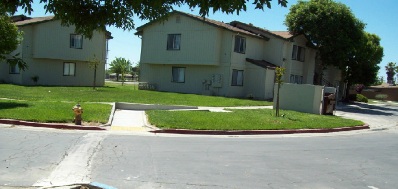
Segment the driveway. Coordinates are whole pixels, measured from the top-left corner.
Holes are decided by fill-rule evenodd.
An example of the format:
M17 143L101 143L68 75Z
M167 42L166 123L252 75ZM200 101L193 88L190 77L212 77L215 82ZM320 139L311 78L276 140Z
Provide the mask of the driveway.
M347 118L353 119L360 120L364 122L369 125L372 130L376 130L395 129L398 125L398 104L378 104L376 105L360 103L355 103L353 104L338 104L337 109L335 115Z

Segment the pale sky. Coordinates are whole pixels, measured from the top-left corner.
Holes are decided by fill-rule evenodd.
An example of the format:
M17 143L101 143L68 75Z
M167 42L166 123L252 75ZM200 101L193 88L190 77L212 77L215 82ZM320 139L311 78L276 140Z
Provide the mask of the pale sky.
M397 45L398 23L398 0L385 0L381 1L369 0L336 0L347 5L358 19L367 24L365 30L368 32L377 34L381 39L381 45L384 49L384 56L380 65L379 76L383 76L386 80L386 75L384 67L388 62L398 62L398 49ZM246 12L240 12L239 16L235 13L229 15L218 12L214 14L209 14L208 18L226 23L236 20L246 23L251 23L256 26L274 31L286 31L287 28L284 24L286 14L288 14L290 6L296 4L298 0L288 0L288 8L278 6L276 1L272 1L272 9L256 10L249 1L247 4L248 7ZM140 61L141 43L141 39L134 35L135 30L127 31L113 27L106 28L112 33L113 38L109 43L109 50L108 64L117 57L122 57L128 59L134 64ZM46 15L43 6L45 4L38 4L39 0L34 0L34 12L30 16L34 17ZM198 15L198 9L191 10L185 6L180 7L175 7L176 10ZM147 20L139 20L138 17L135 21L135 26L138 27L148 22ZM22 10L15 14L25 14Z

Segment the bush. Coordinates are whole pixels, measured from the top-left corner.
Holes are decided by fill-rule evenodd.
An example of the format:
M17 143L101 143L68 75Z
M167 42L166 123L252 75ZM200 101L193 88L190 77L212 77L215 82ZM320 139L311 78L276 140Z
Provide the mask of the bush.
M385 101L388 97L388 95L386 94L378 94L374 97L378 100L380 100Z
M364 102L367 103L368 102L368 98L361 94L357 94L356 97L356 101L360 102Z
M351 101L355 101L368 103L366 102L368 102L368 98L361 94L349 94L348 98L350 102Z

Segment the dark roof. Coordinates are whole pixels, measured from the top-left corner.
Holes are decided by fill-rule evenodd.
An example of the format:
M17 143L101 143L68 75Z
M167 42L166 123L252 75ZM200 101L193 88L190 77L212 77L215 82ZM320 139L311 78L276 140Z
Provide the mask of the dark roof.
M264 60L256 60L248 58L246 58L246 61L255 65L259 66L263 68L274 69L277 67L276 65Z
M296 36L292 34L288 31L271 31L271 33L272 33L286 39L290 39L291 38Z
M173 14L177 14L186 16L194 19L208 24L214 26L225 29L242 34L245 34L251 36L261 38L265 38L259 35L243 29L238 28L226 23L221 22L203 17L187 13L179 11L172 11L169 16ZM151 22L150 22L141 26L137 28L137 33L136 31L135 35L140 35L142 32L143 28L152 24L159 21L160 20L156 20Z
M54 20L54 16L36 17L33 18L25 16L26 15L19 15L11 17L12 21L14 22L16 26L23 26L28 25L41 23L50 21ZM105 34L107 39L113 39L113 37L110 32L106 30Z
M267 34L277 37L287 40L288 40L291 38L296 37L287 31L271 31L263 28L257 27L251 24L248 24L237 21L234 21L229 24L235 27L249 31L258 35L262 35Z
M11 18L16 21L14 21L15 25L20 26L28 25L33 24L39 23L46 22L50 21L54 19L54 16L39 17L35 17L33 18L27 17L23 15L21 15Z
M105 35L106 35L106 39L113 39L112 33L106 30Z

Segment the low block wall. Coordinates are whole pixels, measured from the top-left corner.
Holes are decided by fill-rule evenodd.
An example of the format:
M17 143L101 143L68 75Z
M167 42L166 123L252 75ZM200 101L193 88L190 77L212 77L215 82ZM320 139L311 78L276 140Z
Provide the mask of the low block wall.
M125 102L116 102L115 105L115 109L134 110L154 110L152 109L161 110L168 110L187 109L198 109L198 107L194 106L181 106L165 105L161 105L145 104L123 103Z
M387 99L385 100L392 101L398 101L398 87L371 87L369 88L364 90L360 93L370 99L376 99L376 95L380 94L384 94L388 95ZM350 90L351 95L352 94L356 94L356 91L354 90Z
M323 95L324 87L320 86L303 84L294 84L286 83L281 86L280 93L280 109L291 110L308 113L317 114L321 114L322 110ZM275 84L274 93L274 109L276 105L277 87L279 85Z

